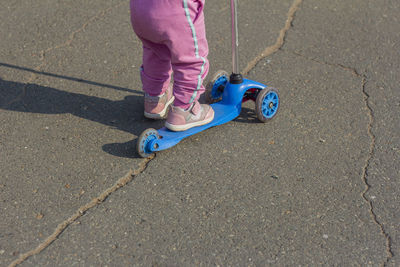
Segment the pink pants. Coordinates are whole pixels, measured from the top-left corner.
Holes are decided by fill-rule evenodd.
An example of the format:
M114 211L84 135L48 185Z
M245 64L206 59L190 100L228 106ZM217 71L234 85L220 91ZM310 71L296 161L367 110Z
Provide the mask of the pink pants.
M135 32L142 42L143 46L143 64L141 70L141 75L143 90L148 94L153 96L162 94L167 90L173 71L174 86L175 106L187 108L198 99L205 89L202 84L203 80L208 73L209 65L207 58L208 54L208 46L206 37L203 8L205 0L131 0L130 4L132 25Z

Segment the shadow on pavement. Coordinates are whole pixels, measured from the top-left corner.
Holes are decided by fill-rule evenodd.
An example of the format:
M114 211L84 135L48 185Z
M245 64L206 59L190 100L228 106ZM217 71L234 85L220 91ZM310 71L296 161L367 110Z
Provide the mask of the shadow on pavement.
M163 127L164 121L154 121L148 120L143 117L143 96L126 96L123 100L115 101L99 97L63 91L58 89L34 84L28 84L3 80L0 76L0 109L20 112L44 114L71 114L78 117L92 121L139 136L141 132L148 128L153 128L157 129ZM38 71L31 69L17 66L0 62L0 66L31 72L37 74L103 87L126 92L137 93L142 93L141 91L110 85L62 75ZM103 151L115 156L129 158L137 158L141 157L136 153L136 138L124 143L116 143L106 144L102 146ZM241 115L234 121L245 123L259 123L253 110L243 106Z
M146 120L143 116L143 96L128 96L121 100L113 101L108 99L92 96L64 91L54 88L42 86L35 84L26 84L17 82L7 81L0 78L0 109L19 112L43 114L69 114L133 134L137 136L145 129L150 127L157 128L162 127L163 122ZM104 151L115 156L133 158L139 157L136 152L136 139L125 143L120 143L106 144L102 147Z
M240 114L234 121L242 123L262 123L257 118L254 108L253 109L245 107L242 107L241 113Z
M24 67L14 65L6 63L0 62L0 67L5 67L29 72L41 75L68 80L77 82L84 83L91 85L103 87L121 91L124 91L134 93L141 93L141 91L134 90L127 88L120 87L118 86L101 83L96 82L87 80L80 78L73 77L57 74L40 71Z

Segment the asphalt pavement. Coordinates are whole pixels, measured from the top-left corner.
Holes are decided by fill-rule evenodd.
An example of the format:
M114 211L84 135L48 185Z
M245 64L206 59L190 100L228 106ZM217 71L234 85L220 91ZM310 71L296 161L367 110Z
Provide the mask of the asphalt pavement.
M0 209L0 266L317 266L400 266L400 16L400 2L396 0L239 0L240 66L248 78L278 89L281 103L277 116L264 124L257 121L253 102L244 103L241 115L233 121L188 138L172 148L147 159L140 158L135 151L136 140L144 129L162 127L163 123L143 118L143 94L140 81L141 45L131 29L129 13L129 1L114 0L82 1L25 1L5 0L0 11ZM207 0L205 9L211 77L219 68L231 71L230 1Z

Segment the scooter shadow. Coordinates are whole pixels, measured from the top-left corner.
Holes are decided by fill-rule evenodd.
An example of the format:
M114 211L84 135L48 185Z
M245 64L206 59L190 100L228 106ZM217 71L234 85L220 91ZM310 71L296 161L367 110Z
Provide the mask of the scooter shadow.
M240 115L235 119L233 120L236 122L253 124L256 123L261 123L258 119L254 109L249 108L245 107L242 107Z
M148 120L143 117L143 97L135 95L128 96L121 100L113 101L108 99L82 94L67 92L54 88L33 84L28 84L4 80L0 78L0 109L19 112L23 112L41 114L71 114L75 116L105 125L138 136L144 130L148 128L159 128L163 126L163 121L154 121ZM103 151L110 154L118 157L131 158L140 158L136 151L136 142L137 138L124 143L116 143L106 144L102 146Z

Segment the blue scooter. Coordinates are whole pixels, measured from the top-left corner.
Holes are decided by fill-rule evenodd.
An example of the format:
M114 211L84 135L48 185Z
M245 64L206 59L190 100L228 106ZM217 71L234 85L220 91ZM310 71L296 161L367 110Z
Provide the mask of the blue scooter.
M137 151L140 156L145 158L150 156L156 152L167 149L177 144L183 139L212 127L224 124L238 117L241 113L242 103L251 100L255 102L255 109L257 117L261 122L266 122L275 116L279 107L279 98L277 90L252 80L244 79L239 70L238 39L237 8L237 0L231 0L232 41L232 57L233 73L229 76L227 72L223 71L218 71L210 82L206 87L205 98L211 105L215 113L213 121L207 124L189 129L185 131L177 132L171 131L165 127L158 130L150 128L145 130L139 137L137 143Z

